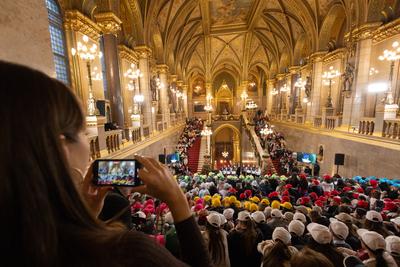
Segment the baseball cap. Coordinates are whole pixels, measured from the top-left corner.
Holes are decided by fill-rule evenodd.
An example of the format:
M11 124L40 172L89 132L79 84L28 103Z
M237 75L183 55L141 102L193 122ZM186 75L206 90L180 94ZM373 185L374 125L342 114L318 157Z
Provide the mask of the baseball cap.
M206 216L206 218L209 224L210 224L215 227L220 227L221 225L221 219L218 213L214 212Z
M295 209L299 211L305 215L308 215L308 210L306 206L300 205L302 206L296 206Z
M264 210L264 214L266 217L267 218L271 217L271 213L272 209L271 207L266 207Z
M345 257L343 261L343 265L346 267L363 267L365 266L361 260L358 257L350 255L346 257Z
M232 208L228 208L224 210L223 213L223 214L227 220L232 219L232 218L234 214L234 210Z
M335 216L336 219L342 222L347 223L352 223L352 216L346 213L342 212Z
M400 256L400 237L396 236L389 236L385 238L386 244L386 250L391 254L396 256Z
M293 217L293 220L298 220L302 222L302 223L306 223L307 222L306 218L304 214L300 212L296 212Z
M218 214L220 217L221 226L225 224L226 222L227 224L227 219L226 218L223 214L219 213Z
M320 244L326 244L330 243L332 239L332 235L329 230L326 226L315 223L311 223L307 225L307 229L310 234L315 241Z
M265 217L264 213L260 211L255 211L257 212L253 212L251 215L251 217L256 223L260 223L265 221L266 220Z
M289 244L291 240L291 236L289 232L284 228L282 227L276 227L272 235L272 239L275 241L279 240L283 242L285 244Z
M332 220L329 226L329 227L332 233L339 238L343 240L345 240L347 237L349 233L349 229L348 229L347 225L342 222L337 220Z
M271 213L271 217L274 218L281 218L282 216L282 214L280 210L278 209L272 209Z
M292 220L289 224L288 229L290 233L293 233L297 235L298 236L302 236L304 234L305 226L301 221L297 220Z
M250 218L250 213L247 211L242 211L238 213L238 218L236 218L240 221L248 221L251 217Z
M392 222L397 225L400 225L400 217L396 217L396 218L389 220Z
M291 203L290 202L286 202L280 205L282 206L282 207L289 210L292 210L293 207Z
M285 220L290 221L292 221L294 216L295 215L291 212L285 212L283 216Z
M382 222L383 220L382 216L379 212L372 210L368 211L367 211L366 215L366 219L370 221L377 222Z
M373 231L369 231L365 229L358 229L357 232L360 238L368 248L374 251L378 250L379 249L385 249L386 245L385 239L384 239L382 235L378 234L378 233Z

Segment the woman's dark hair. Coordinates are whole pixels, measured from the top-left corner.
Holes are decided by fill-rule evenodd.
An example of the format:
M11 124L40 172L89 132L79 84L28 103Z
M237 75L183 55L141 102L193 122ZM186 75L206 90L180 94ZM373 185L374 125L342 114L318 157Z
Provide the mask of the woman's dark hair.
M208 249L210 253L211 257L212 260L215 265L218 265L218 263L224 262L225 256L225 249L223 241L223 237L220 229L211 225L211 224L207 223L206 226L206 232L207 230L209 236Z
M246 255L250 255L252 252L255 246L255 244L257 240L257 234L255 226L253 221L249 219L250 220L242 221L240 222L246 226L246 228L243 232L244 241L245 253Z
M0 234L2 238L0 249L3 261L12 263L16 266L59 266L76 265L77 256L75 251L80 250L80 264L84 264L85 259L93 259L92 262L99 260L101 256L92 258L88 255L101 248L91 243L91 239L104 244L111 231L104 233L107 227L99 223L89 211L74 183L68 168L62 146L60 136L65 135L67 142L75 142L78 134L84 127L85 119L79 103L70 89L60 82L50 78L43 73L21 66L0 61L0 86L4 101L0 107L0 116L2 120L2 126L0 130L0 171L2 178L0 185L0 215L3 220ZM16 250L20 256L14 258Z
M375 266L378 267L387 267L388 265L386 261L383 256L383 255L385 251L384 249L380 249L374 250L370 249L361 239L362 244L375 256Z
M332 244L321 244L310 238L307 247L322 254L326 257L332 262L335 267L339 266L343 266L343 258L344 260L343 254L338 251Z
M314 267L319 266L330 267L334 267L333 263L324 255L323 254L308 248L304 248L296 254L295 253L291 259L290 264L291 267Z
M275 243L271 249L268 254L264 255L263 259L263 263L262 266L265 267L269 267L284 266L284 262L286 262L290 260L291 256L291 254L289 250L289 247L281 241L276 239Z
M367 220L365 220L364 228L368 230L368 231L372 231L376 232L380 234L385 238L390 235L389 231L388 231L383 223L384 222L378 222Z

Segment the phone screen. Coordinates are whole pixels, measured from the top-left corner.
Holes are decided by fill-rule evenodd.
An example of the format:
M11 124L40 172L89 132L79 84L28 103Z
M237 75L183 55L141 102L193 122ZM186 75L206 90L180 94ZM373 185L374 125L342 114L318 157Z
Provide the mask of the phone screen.
M94 183L99 186L128 186L133 187L138 186L143 184L138 175L139 166L140 164L135 160L97 160L95 163L93 171L94 171Z

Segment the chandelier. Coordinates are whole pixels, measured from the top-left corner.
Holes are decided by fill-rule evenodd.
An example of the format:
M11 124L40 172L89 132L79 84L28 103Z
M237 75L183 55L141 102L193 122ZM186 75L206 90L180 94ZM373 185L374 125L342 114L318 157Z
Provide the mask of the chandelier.
M227 151L223 151L222 154L223 157L226 158L229 156L229 152Z
M202 130L201 133L202 136L208 136L212 135L212 130L210 129L206 126L205 129Z
M268 135L273 133L273 132L272 128L271 128L267 126L264 127L264 128L260 130L260 133L263 135Z
M246 108L252 110L257 108L259 106L252 100L250 101L246 104Z
M278 90L275 88L273 88L271 92L272 95L276 95L279 94Z

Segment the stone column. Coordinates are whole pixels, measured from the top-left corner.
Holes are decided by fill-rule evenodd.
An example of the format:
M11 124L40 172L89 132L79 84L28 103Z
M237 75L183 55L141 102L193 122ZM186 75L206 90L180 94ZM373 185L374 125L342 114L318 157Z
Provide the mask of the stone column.
M112 118L113 122L116 122L119 127L124 128L123 98L121 90L118 54L118 45L117 34L121 29L121 21L113 12L106 12L95 14L95 18L103 33L103 48L106 77L108 95L104 97L110 101L112 113Z
M325 52L318 52L311 55L312 65L312 79L311 100L311 104L309 108L307 110L307 122L313 123L314 117L320 115L321 107L321 95L322 77L323 63L322 58L325 54Z
M149 63L149 59L151 55L151 49L146 46L139 46L134 49L138 54L139 58L139 68L143 76L139 78L140 89L140 93L144 96L144 101L142 105L143 125L145 127L149 126L149 130L150 134L153 130L152 115L152 96L150 88L150 76Z
M188 86L189 85L186 84L182 85L183 94L182 99L183 109L185 118L189 117L188 116Z
M377 26L376 22L372 24L367 24L362 26L358 29L359 33L356 37L358 39L355 58L355 70L352 88L351 97L344 99L342 130L351 131L351 127L358 127L360 119L364 116L366 95L369 78L370 61L372 48L372 32Z
M269 79L267 82L267 110L268 114L273 114L271 113L275 110L273 108L275 104L274 101L275 97L272 93L273 90L275 85L275 79Z
M176 95L177 111L180 117L180 113L181 114L183 109L182 106L182 101L181 101L182 99ZM177 88L182 94L183 88L183 82L182 80L178 80L177 83Z
M168 66L164 64L160 65L157 65L157 67L159 74L160 81L162 85L161 86L160 96L161 106L161 112L163 119L163 128L169 127L170 125L170 113L168 97L168 93L169 87L167 75L168 75Z

